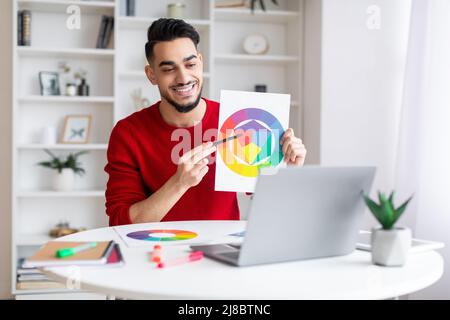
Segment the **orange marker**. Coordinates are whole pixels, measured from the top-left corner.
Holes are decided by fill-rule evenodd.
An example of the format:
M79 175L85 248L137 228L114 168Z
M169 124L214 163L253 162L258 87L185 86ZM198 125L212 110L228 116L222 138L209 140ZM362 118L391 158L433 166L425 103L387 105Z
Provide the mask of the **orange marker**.
M155 245L154 248L153 252L151 254L151 258L152 262L159 263L161 262L162 249L160 245Z

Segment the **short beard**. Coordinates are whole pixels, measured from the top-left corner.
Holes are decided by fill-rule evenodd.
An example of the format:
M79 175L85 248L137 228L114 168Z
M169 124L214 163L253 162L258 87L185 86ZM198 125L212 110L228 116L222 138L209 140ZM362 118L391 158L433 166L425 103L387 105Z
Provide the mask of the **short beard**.
M179 112L182 113L187 113L191 111L197 107L200 101L202 95L203 85L195 101L186 105L183 105L176 102L171 99L167 96L162 95L163 98Z

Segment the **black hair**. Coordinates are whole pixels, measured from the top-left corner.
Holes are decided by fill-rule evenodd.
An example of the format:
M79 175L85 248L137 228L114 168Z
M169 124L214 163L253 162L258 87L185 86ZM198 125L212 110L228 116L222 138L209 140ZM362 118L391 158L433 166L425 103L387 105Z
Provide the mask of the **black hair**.
M193 26L180 19L166 18L160 18L152 23L147 32L147 42L145 45L145 51L146 57L149 63L153 58L153 49L156 44L163 41L171 41L180 38L187 38L191 39L197 49L197 46L200 41L200 37L198 33Z

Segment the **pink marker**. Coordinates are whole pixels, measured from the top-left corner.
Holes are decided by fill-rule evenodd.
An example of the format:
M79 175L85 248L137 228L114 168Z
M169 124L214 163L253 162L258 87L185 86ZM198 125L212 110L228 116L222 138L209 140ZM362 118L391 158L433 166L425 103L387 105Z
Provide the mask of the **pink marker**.
M199 251L195 251L186 256L187 257L182 257L165 262L162 262L158 263L157 268L163 268L167 267L174 266L190 262L201 260L203 257L203 252Z
M162 249L160 245L155 245L154 248L153 252L151 254L151 258L152 262L159 263L161 262Z

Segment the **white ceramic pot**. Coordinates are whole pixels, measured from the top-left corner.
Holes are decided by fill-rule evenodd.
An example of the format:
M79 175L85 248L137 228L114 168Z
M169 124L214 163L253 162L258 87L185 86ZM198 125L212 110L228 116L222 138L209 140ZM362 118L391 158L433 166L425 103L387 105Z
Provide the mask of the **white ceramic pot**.
M372 258L373 264L384 266L402 266L406 263L411 245L411 238L412 240L411 230L407 228L397 228L390 230L384 230L380 228L373 228L371 236Z
M57 170L55 173L53 183L54 189L57 191L69 191L73 190L74 186L75 178L75 174L73 170L68 168L64 168L60 174Z

